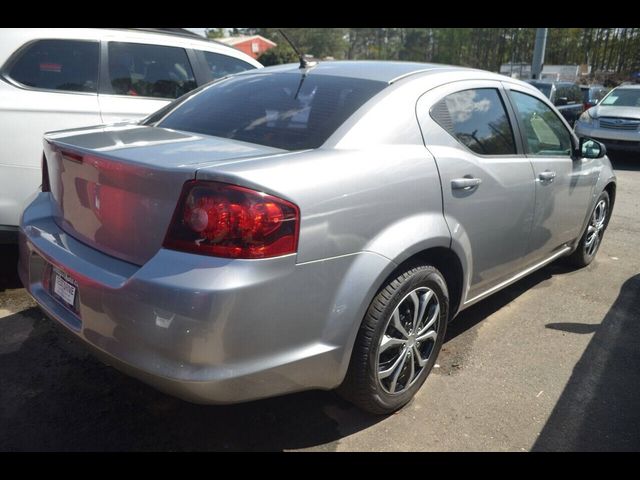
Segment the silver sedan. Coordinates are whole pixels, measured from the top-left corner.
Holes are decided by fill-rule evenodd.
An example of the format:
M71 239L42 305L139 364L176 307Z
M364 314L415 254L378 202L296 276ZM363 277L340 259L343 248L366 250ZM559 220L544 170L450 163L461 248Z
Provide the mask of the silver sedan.
M285 65L230 76L188 94L138 124L120 124L50 133L44 139L42 191L38 192L21 219L19 272L23 283L45 313L87 343L105 361L170 394L199 403L234 403L308 389L339 389L349 400L374 413L390 413L408 402L427 379L445 338L447 323L462 310L562 256L578 267L588 265L596 255L615 202L616 179L601 143L576 137L560 114L536 88L522 82L483 71L428 64L394 62L324 62L314 66Z

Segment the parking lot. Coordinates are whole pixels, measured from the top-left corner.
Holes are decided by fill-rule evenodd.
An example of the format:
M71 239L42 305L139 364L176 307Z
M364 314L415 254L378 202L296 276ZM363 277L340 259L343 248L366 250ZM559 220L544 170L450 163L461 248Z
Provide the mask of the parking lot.
M61 327L47 320L21 288L15 273L16 249L3 247L0 260L0 451L44 450L306 450L341 451L413 450L496 451L578 450L638 450L640 446L640 348L640 252L636 246L640 235L640 161L629 155L612 157L618 177L618 193L612 220L595 262L583 270L573 271L554 263L465 311L451 324L437 367L409 406L388 417L367 416L331 392L308 392L234 406L196 406L165 395L97 361Z

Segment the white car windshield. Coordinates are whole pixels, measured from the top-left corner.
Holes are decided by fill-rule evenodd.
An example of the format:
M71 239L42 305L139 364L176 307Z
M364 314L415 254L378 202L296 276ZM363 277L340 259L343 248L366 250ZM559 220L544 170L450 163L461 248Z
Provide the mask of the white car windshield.
M601 103L601 105L628 107L640 107L640 89L632 89L614 89Z

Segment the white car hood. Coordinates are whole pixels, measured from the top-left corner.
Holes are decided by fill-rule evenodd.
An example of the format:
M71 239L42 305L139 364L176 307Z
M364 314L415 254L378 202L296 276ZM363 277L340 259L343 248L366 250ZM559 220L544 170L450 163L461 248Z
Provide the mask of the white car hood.
M612 117L623 118L636 119L640 120L640 107L631 107L609 106L600 105L592 108L590 112L591 116L596 118L603 117Z

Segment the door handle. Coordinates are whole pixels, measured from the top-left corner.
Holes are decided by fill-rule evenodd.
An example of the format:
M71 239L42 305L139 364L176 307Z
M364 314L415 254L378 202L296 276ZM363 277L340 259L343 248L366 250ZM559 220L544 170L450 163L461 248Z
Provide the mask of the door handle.
M452 189L457 189L470 190L476 187L482 183L482 180L479 178L472 178L466 177L464 178L460 178L451 180Z
M556 172L547 170L546 170L542 172L538 176L540 180L545 181L553 182L553 181L556 176Z

